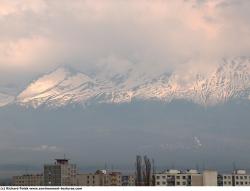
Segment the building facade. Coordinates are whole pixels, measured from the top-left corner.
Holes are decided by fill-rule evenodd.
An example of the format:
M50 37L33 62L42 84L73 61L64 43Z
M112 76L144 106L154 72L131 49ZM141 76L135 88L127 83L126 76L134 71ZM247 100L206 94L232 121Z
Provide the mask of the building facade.
M236 170L229 174L224 174L218 175L218 185L221 186L250 186L250 174L247 174L246 170Z
M69 160L65 159L56 159L56 160L55 164L49 165L44 165L44 185L47 186L76 186L77 182L76 176L77 174L76 165L74 164L69 164Z
M120 172L111 172L109 173L108 174L109 179L109 183L110 185L108 186L122 186L122 173Z
M196 179L196 184L200 185L201 184L200 181L201 178L197 178L197 177L201 177L201 174L198 174L198 172L193 170L185 172L182 172L178 170L170 169L171 170L167 170L161 173L158 173L154 174L155 185L158 186L192 186L192 176L195 175Z
M90 173L78 174L77 177L77 186L122 186L122 174L119 172L108 172L105 170L99 170L95 173ZM130 178L129 181L132 181Z
M77 174L77 186L108 186L109 184L109 178L107 173L106 170L99 170L95 172L97 173L87 173Z
M158 173L154 174L155 186L217 186L217 172L215 171L203 171L202 175L201 173L200 173L196 170L188 170L183 172L178 170L174 170L173 169L160 173Z
M43 186L43 175L41 174L26 174L24 175L18 176L14 176L12 179L12 185L15 186Z
M122 186L135 186L135 176L133 175L125 175L127 176L122 176Z
M203 171L203 186L216 186L218 185L218 181L217 179L218 175L217 171L211 170L207 170Z

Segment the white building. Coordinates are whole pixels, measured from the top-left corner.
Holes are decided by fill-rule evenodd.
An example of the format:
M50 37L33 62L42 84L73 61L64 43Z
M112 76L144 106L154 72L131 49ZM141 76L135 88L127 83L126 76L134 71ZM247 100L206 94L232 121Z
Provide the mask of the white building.
M87 173L83 173L81 174L77 174L77 186L106 186L108 184L107 175L105 174Z
M246 170L236 170L229 174L222 174L218 176L218 185L221 186L250 186L250 174L247 174Z
M217 179L218 175L217 171L211 170L207 170L203 171L203 186L216 186L218 185L218 181Z
M108 172L105 170L99 170L95 172L97 173L86 173L78 174L77 177L77 186L122 186L122 176L121 172ZM128 179L129 182L126 183L130 184L132 180Z
M155 185L158 186L217 186L217 172L215 171L209 171L207 170L202 173L203 174L200 173L196 170L189 170L182 172L182 171L170 169L171 170L164 171L166 172L158 173L154 174Z
M194 175L197 177L202 176L197 172L193 170L184 172L177 170L169 169L171 170L167 170L161 173L158 173L154 174L155 185L158 186L191 186L192 184L192 176Z

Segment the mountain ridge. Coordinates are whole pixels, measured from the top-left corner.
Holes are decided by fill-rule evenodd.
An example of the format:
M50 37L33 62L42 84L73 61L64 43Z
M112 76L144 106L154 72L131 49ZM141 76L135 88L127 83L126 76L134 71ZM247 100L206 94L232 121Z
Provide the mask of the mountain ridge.
M107 103L111 104L128 103L134 100L158 100L166 102L170 102L177 99L182 99L194 102L204 106L212 106L220 103L224 103L230 100L237 99L250 99L250 59L241 57L230 60L223 60L222 64L213 72L207 76L197 74L189 76L193 80L188 80L176 71L171 74L163 73L154 77L148 77L144 74L139 74L131 68L123 73L115 73L111 75L101 75L91 76L75 70L73 71L65 67L58 68L52 72L44 75L34 81L14 99L0 94L0 100L9 100L1 104L4 101L0 101L0 106L4 106L10 104L16 104L27 107L32 107L37 108L41 106L52 107L62 107L71 104L75 104L86 105L96 103Z

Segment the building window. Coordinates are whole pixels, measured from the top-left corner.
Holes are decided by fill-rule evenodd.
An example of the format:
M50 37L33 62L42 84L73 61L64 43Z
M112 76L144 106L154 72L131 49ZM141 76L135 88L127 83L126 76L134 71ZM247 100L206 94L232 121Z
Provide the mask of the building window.
M182 176L183 179L186 179L186 176Z
M160 179L160 176L157 176L157 179Z
M183 185L186 185L186 182L183 182Z
M175 177L178 179L180 179L180 176Z
M160 185L160 182L157 182L157 185Z
M177 185L180 185L180 182L176 182Z
M224 179L227 179L227 176L224 176Z

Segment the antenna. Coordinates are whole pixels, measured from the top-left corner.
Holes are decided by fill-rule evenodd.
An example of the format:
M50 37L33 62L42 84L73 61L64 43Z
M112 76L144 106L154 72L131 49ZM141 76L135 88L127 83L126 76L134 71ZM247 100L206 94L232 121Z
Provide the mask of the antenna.
M204 160L202 164L202 169L205 170L206 169Z
M111 170L112 168L112 173L114 171L114 167L112 163Z
M105 161L105 165L104 168L107 172L107 163Z
M153 172L154 175L155 173L155 162L153 158L152 160Z
M25 174L28 174L28 166L26 166L25 169Z
M171 168L174 169L175 169L175 162L172 162Z
M199 171L200 170L199 165L200 164L196 163L196 170Z
M237 162L233 161L233 171L236 171L237 167L236 168L236 163Z

